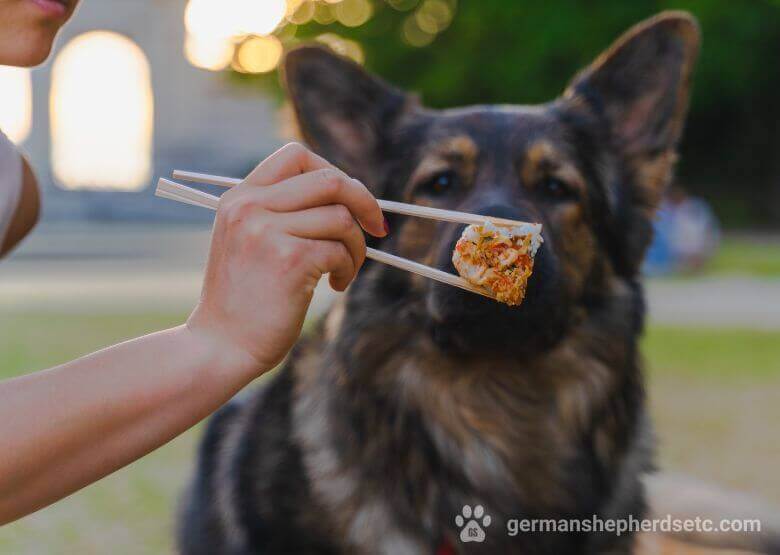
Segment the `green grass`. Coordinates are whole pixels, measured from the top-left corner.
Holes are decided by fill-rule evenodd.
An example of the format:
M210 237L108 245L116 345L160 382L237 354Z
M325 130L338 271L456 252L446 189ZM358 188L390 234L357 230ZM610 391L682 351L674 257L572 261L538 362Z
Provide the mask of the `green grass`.
M5 378L49 367L80 356L116 342L182 323L185 318L183 314L104 315L13 314L4 316L0 323L0 378ZM644 339L643 346L650 367L655 371L686 375L720 378L747 376L754 378L780 375L780 332L730 329L698 329L663 326L650 326Z
M654 373L664 373L687 377L729 381L738 380L748 380L753 381L780 377L780 331L759 331L755 330L678 328L665 326L650 326L643 342L643 349L650 371Z
M723 275L746 275L755 277L774 278L780 277L780 244L776 241L768 242L732 237L727 237L723 241L719 250L705 270L706 274Z
M780 457L773 442L763 441L761 431L769 431L767 423L780 419L774 392L780 384L780 333L733 330L706 330L651 327L643 344L649 371L651 400L662 440L662 462L740 488L763 490L776 499L780 499L780 486L773 470ZM128 555L171 552L174 503L191 470L198 431L191 431L129 467L40 512L0 529L0 553L63 553ZM0 319L0 377L6 378L54 365L118 341L183 322L182 314L117 315L5 314Z
M180 314L104 315L34 314L3 314L0 321L0 379L56 365L117 342L183 323L187 315Z
M123 555L172 552L172 518L175 501L190 471L197 430L183 435L150 455L107 478L36 514L0 529L0 553L66 553ZM0 379L53 366L114 343L181 323L185 316L177 314L117 315L5 314L0 319Z

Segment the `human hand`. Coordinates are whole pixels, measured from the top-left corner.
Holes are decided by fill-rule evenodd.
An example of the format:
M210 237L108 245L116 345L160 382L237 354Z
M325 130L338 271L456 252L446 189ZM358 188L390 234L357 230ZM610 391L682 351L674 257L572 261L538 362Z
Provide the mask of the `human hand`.
M376 237L386 236L386 224L377 202L365 187L301 145L292 142L264 160L242 183L224 194L218 207L201 299L188 321L188 329L231 353L241 355L260 373L272 368L281 361L298 338L315 287L322 276L329 273L330 286L342 292L350 283L364 262L366 249L362 228Z

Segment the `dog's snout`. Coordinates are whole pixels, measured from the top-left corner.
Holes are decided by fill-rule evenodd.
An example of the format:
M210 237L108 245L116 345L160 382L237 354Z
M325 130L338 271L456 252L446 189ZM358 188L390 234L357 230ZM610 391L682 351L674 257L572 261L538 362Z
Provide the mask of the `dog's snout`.
M481 216L486 216L525 222L536 222L535 217L531 211L519 206L513 206L508 204L490 203L481 204L475 203L458 206L457 210ZM452 253L458 240L466 227L465 225L452 225L450 229L442 235L436 258L438 268L450 272L456 271L452 262Z
M530 221L531 217L530 211L517 206L511 206L507 204L491 204L489 205L477 206L472 209L468 209L467 211L475 214L519 221Z
M490 203L492 204L480 204L467 207L462 207L458 209L473 214L478 214L481 216L491 216L495 218L503 218L507 220L514 220L520 222L535 222L539 221L539 217L532 208L519 205Z

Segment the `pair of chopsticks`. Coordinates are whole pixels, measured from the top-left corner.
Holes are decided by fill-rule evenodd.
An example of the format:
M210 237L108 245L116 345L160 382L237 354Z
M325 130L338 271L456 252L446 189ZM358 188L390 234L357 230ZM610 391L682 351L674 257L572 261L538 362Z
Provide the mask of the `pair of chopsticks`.
M385 200L377 200L382 211L449 222L479 225L489 221L497 225L514 226L529 224L506 219L420 206ZM366 254L367 258L425 277L475 293L492 298L487 290L472 284L461 277L394 255L368 247ZM217 210L219 197L164 178L159 178L156 195L160 197L192 205ZM240 184L243 180L193 172L174 170L173 177L184 181L229 187ZM537 233L541 231L541 224L531 224L538 227Z

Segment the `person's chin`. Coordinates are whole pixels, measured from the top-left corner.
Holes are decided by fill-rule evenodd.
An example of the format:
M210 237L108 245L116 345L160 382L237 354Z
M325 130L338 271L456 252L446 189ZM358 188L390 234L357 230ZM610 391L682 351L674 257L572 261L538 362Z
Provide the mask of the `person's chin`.
M13 47L9 48L0 49L0 65L7 65L21 67L33 67L45 62L51 52L57 32L54 30L42 29L31 34L30 40L17 41Z

